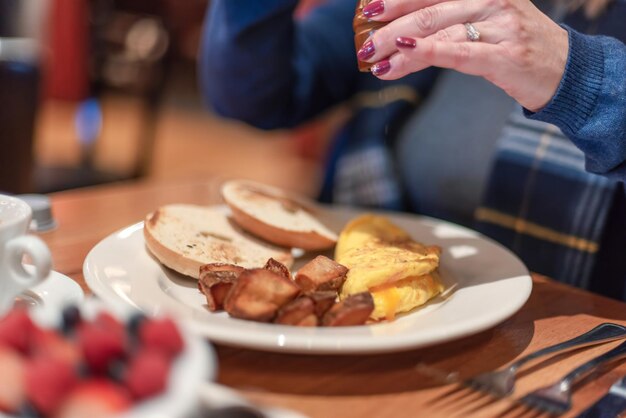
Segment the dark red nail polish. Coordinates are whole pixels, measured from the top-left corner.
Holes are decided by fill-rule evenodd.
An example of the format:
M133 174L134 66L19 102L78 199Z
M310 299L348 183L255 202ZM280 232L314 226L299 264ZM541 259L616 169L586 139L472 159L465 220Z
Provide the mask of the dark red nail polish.
M396 46L400 48L411 48L411 49L416 47L416 43L415 39L407 37L398 37L396 40Z
M383 13L385 9L384 2L381 0L376 0L374 1L373 1L363 8L362 12L365 17L370 18L379 15Z
M368 41L364 43L360 49L357 54L357 58L362 61L366 60L371 57L375 54L375 49L374 45L372 41Z
M388 72L391 68L391 64L388 60L384 60L378 62L371 67L371 71L375 76L379 76L384 74Z

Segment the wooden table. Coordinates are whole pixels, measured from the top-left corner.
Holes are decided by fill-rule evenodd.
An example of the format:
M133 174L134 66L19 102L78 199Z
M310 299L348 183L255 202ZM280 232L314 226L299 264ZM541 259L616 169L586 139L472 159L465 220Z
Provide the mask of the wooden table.
M337 356L318 356L275 354L217 345L219 364L219 382L237 389L248 398L263 404L288 407L314 417L463 417L532 416L509 400L495 402L454 385L445 385L429 371L458 372L462 378L503 366L532 351L573 336L602 322L609 321L626 325L626 304L589 293L534 275L534 287L530 299L516 315L494 328L473 336L433 347L383 355ZM87 253L96 243L116 230L142 219L145 214L164 204L179 203L213 204L219 201L217 180L161 183L140 182L64 192L52 195L53 213L60 226L56 230L41 235L53 252L55 270L72 277L88 292L82 272L82 263ZM614 342L549 360L541 368L532 366L522 371L513 399L533 389L551 382L575 366L619 343ZM574 397L574 410L566 416L574 416L602 395L616 379L626 373L626 363L596 375L578 385ZM417 365L428 365L427 370Z

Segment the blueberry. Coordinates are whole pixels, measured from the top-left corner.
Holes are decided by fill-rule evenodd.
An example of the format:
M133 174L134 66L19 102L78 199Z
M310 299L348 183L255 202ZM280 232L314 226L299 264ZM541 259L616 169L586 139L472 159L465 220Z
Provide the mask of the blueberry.
M89 376L90 374L90 370L87 364L86 363L81 361L82 362L77 363L75 367L75 374L81 378L85 378Z
M33 404L27 401L24 401L20 406L18 413L18 416L24 418L41 418L42 416Z
M139 329L142 323L146 320L146 316L140 312L138 312L133 314L130 318L127 323L127 330L130 335L134 337L138 336Z
M79 308L75 305L68 305L63 309L62 314L62 320L61 329L64 334L70 334L81 321L81 314Z
M126 366L124 361L120 359L110 361L107 367L107 375L113 380L119 382L123 382L125 377L126 370Z

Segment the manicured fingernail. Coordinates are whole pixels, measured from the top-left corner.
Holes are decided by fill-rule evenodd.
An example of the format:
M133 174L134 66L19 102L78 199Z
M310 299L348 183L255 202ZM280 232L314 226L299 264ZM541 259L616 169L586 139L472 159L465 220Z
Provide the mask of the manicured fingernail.
M411 49L416 47L416 43L415 39L407 37L398 37L396 40L396 46L400 48L411 48Z
M388 72L391 68L391 64L388 60L384 60L378 62L371 67L371 71L375 76L379 76L384 74Z
M381 0L375 0L370 3L364 7L362 11L364 16L368 18L370 18L379 15L383 13L385 9L384 2Z
M375 54L375 47L372 41L366 41L359 50L357 54L357 58L362 61L364 61L371 57Z

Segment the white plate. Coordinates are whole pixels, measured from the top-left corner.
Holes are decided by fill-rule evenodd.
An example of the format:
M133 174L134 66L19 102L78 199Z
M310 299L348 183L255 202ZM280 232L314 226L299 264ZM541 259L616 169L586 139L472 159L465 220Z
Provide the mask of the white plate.
M447 290L425 306L393 321L355 327L327 328L306 328L259 323L231 318L225 313L210 313L205 306L205 297L197 290L197 281L174 272L164 267L149 254L144 243L142 223L134 224L107 237L94 247L87 256L83 269L87 284L100 298L112 303L123 301L153 315L165 311L187 320L196 332L215 342L270 351L316 354L329 353L370 353L395 351L430 345L472 334L496 325L520 309L530 295L532 283L528 270L518 258L502 246L469 229L434 219L404 214L388 213L392 220L421 242L440 245L443 249L440 271ZM341 208L326 209L322 217L327 225L338 232L348 220L362 212ZM295 269L307 260L303 257L296 262Z
M17 306L25 306L32 310L32 313L38 321L47 325L56 324L60 317L60 313L63 307L71 304L78 305L84 300L84 293L82 289L75 281L68 277L55 271L51 271L47 279L35 286L23 292L16 298L15 302ZM26 270L32 270L35 268L30 265L25 265Z

